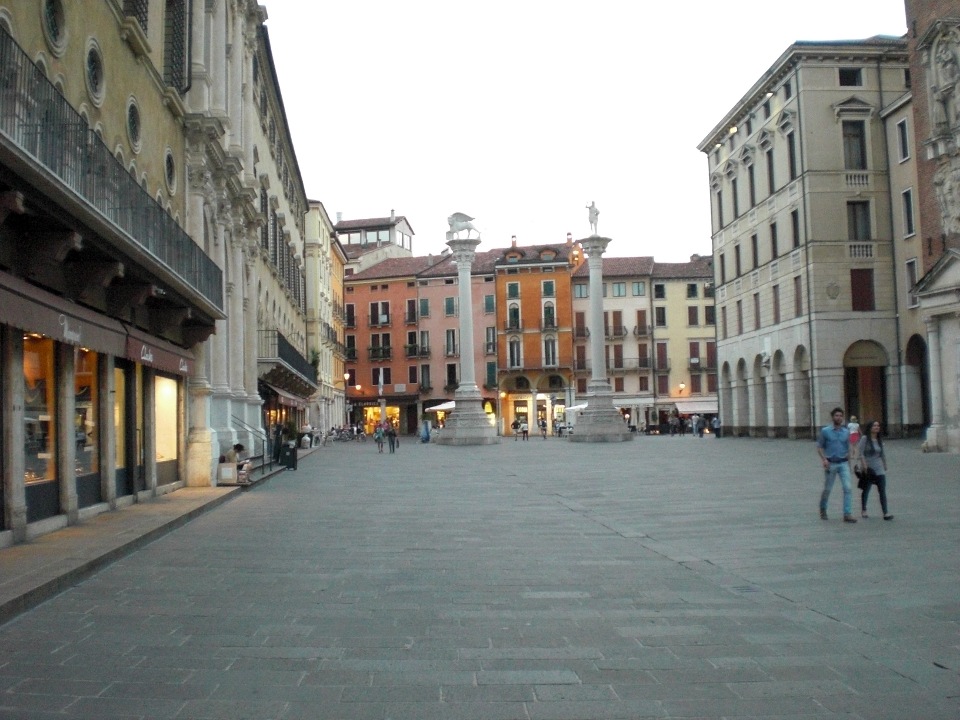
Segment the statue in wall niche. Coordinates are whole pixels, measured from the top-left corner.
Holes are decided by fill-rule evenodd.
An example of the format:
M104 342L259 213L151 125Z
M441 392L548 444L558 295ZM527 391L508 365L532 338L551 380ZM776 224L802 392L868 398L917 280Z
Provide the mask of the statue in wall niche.
M934 187L941 214L943 230L947 233L960 233L960 162L954 159L939 168L934 176Z
M955 52L956 44L956 30L947 33L944 37L940 39L936 53L936 59L939 75L939 83L940 87L948 87L954 85L960 77L960 70Z

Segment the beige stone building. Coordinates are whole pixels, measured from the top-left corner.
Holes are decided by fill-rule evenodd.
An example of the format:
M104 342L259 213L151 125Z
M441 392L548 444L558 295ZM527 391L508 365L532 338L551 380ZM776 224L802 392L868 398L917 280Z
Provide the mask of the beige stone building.
M917 406L906 394L919 380L903 376L902 350L909 341L898 320L895 209L902 197L891 198L891 152L887 140L887 116L895 125L901 117L895 109L910 87L905 39L876 37L861 41L799 42L789 47L698 145L708 158L715 266L721 410L725 426L734 433L766 436L808 437L827 420L831 407L840 406L863 419L879 418L889 433L898 434ZM910 182L897 172L898 189L906 190Z
M191 480L187 443L194 418L187 402L188 382L201 362L197 348L225 318L223 275L211 236L186 232L190 203L184 94L188 87L188 18L175 3L68 2L64 0L0 0L0 352L2 356L0 460L0 546L24 540L183 486Z

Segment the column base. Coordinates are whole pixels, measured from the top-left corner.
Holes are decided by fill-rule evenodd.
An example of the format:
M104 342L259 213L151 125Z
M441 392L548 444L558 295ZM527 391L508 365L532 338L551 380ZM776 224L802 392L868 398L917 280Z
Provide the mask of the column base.
M612 394L601 393L587 396L588 407L581 411L574 427L573 434L569 436L569 442L625 442L633 439L633 435L629 430L618 410L612 404Z
M500 443L500 438L496 433L495 425L481 407L481 394L476 387L456 391L454 398L457 405L441 432L434 435L434 442L441 445L492 445Z

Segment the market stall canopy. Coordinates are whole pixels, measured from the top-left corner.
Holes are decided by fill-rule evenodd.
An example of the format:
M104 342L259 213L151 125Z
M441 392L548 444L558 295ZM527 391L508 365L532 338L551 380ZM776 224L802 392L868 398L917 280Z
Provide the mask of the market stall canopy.
M718 400L711 400L703 399L701 400L677 401L676 404L677 411L681 414L690 414L697 413L718 414Z
M424 410L425 412L448 411L455 409L456 403L455 401L450 401L431 407L425 408Z
M566 412L574 412L582 410L588 407L588 403L582 403L584 404L574 405L566 408Z

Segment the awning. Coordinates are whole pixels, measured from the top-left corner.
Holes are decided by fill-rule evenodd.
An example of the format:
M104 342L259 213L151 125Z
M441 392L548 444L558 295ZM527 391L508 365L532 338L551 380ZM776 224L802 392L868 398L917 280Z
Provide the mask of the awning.
M183 375L188 375L192 372L194 360L193 353L167 341L148 334L132 326L125 325L127 333L126 352L127 358L169 373Z
M456 401L449 401L432 407L424 408L424 412L449 411L455 409L456 405Z
M703 413L714 414L718 413L718 400L705 400L676 401L676 405L677 411L681 414Z
M565 408L565 412L574 412L586 409L588 406L587 402L582 404L575 405Z
M263 382L263 384L277 395L279 403L288 407L292 407L298 409L306 409L306 399L295 395L291 393L276 387L268 383Z

